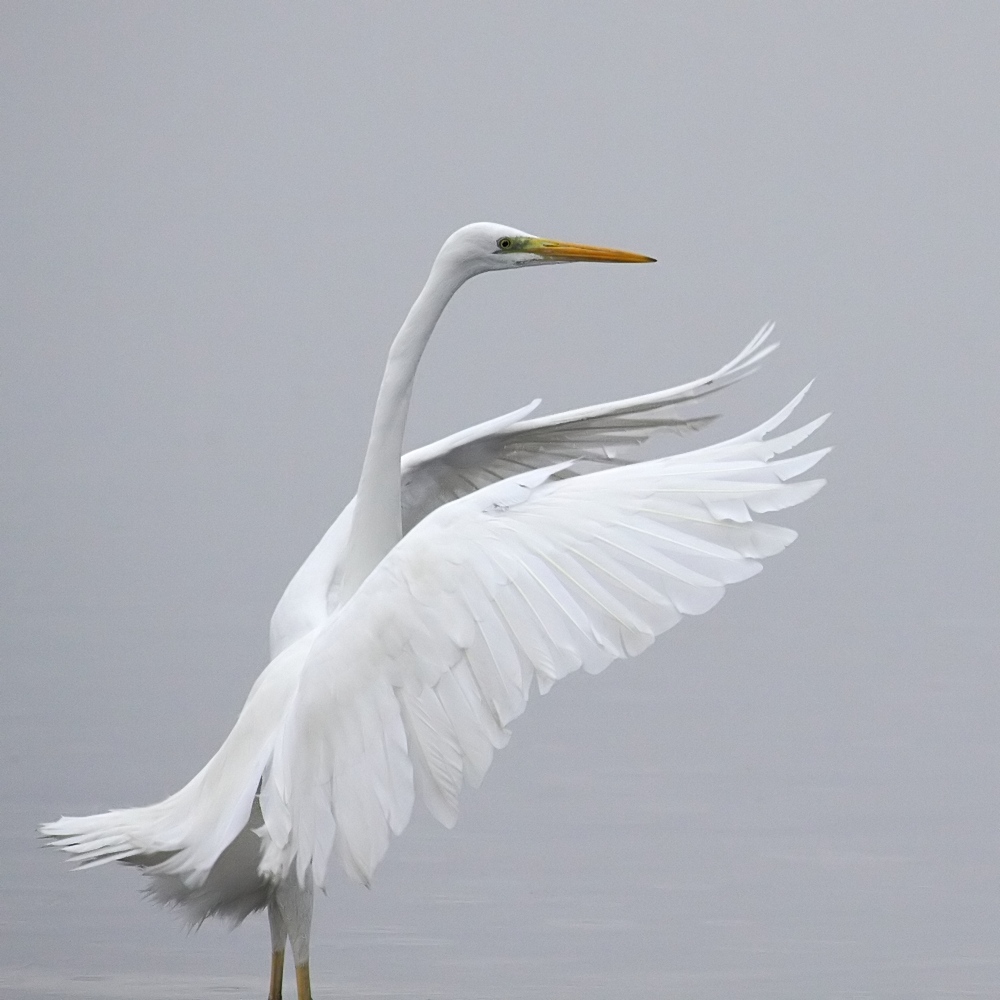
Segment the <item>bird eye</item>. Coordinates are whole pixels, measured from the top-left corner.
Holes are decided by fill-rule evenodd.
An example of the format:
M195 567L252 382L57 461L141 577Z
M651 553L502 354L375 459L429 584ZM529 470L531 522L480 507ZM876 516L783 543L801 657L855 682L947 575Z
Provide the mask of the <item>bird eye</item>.
M509 249L512 245L512 240L508 237L504 237L497 240L497 247L502 250Z

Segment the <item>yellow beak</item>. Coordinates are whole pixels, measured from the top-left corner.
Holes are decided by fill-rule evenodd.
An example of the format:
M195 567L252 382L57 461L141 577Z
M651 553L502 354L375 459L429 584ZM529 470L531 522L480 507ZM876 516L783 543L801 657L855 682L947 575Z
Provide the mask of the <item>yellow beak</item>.
M655 262L655 258L622 250L549 240L536 238L525 241L525 246L517 248L522 252L527 252L549 259L568 262L575 261L638 263Z

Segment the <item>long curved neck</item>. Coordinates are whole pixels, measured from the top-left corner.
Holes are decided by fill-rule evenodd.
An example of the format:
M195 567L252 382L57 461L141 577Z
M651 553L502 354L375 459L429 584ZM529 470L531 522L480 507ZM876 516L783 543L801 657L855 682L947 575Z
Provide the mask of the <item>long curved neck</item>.
M418 363L437 322L450 299L471 274L439 256L424 287L411 308L390 349L376 404L371 432L360 478L351 529L340 576L339 596L343 601L356 590L372 570L402 537L400 464L407 413Z

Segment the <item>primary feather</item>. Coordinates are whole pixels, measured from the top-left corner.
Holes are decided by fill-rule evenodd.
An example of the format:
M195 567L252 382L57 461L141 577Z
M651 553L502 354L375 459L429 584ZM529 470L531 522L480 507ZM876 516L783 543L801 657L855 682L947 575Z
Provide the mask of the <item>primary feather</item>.
M267 844L261 868L273 876L323 884L332 851L352 878L367 884L394 834L407 823L417 787L432 814L448 826L456 821L461 784L481 781L495 750L505 744L508 724L523 712L533 683L542 691L576 668L596 673L614 659L637 654L685 614L701 614L719 601L727 585L756 574L762 558L780 551L796 537L793 530L753 521L753 514L780 510L811 497L824 481L788 482L821 459L826 450L780 459L824 420L768 440L803 395L754 431L698 451L559 480L562 464L512 477L440 507L420 522L375 569L352 599L316 636L304 664L300 682L277 737L260 798Z

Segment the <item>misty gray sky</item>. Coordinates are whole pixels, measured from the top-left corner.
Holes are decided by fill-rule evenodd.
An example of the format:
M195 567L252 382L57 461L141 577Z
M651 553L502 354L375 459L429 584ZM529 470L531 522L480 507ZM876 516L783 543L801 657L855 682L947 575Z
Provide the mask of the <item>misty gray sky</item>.
M838 446L822 467L831 484L813 502L774 519L800 530L800 541L703 618L684 622L636 661L567 682L531 706L452 833L421 815L392 847L370 893L335 879L317 907L313 963L318 996L660 998L939 997L1000 994L1000 833L996 474L1000 197L1000 8L994 3L9 3L0 4L0 468L3 699L0 703L0 996L201 996L211 984L261 993L268 952L265 920L186 935L177 919L143 901L136 873L109 869L71 876L33 837L41 819L157 800L183 784L219 745L266 656L267 618L289 577L354 490L385 351L443 239L461 224L486 218L554 238L624 247L658 257L656 266L544 268L477 278L450 305L422 363L407 437L414 446L543 396L545 411L654 390L713 370L772 319L783 347L754 378L712 400L725 417L704 434L713 439L765 418L815 375L805 415L835 411L819 442Z

